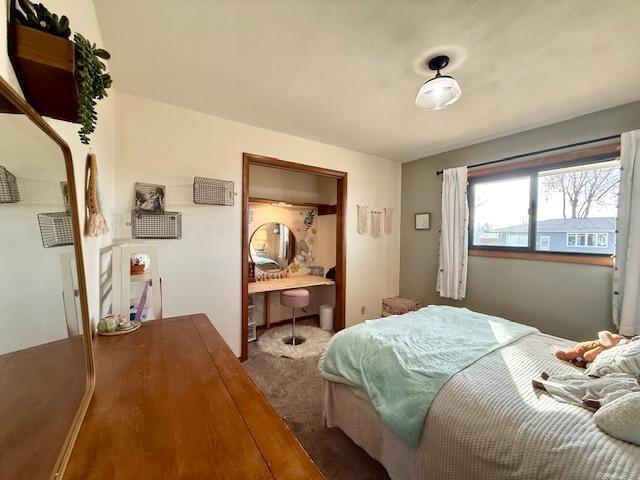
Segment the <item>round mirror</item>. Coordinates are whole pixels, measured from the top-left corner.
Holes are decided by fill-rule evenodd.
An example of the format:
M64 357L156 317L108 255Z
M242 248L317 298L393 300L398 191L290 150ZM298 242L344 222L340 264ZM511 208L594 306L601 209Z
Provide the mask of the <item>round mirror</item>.
M294 235L290 229L286 225L278 223L266 223L257 228L252 235L250 241L250 255L252 260L259 269L265 272L273 273L282 271L288 267L295 257L295 248L296 240Z

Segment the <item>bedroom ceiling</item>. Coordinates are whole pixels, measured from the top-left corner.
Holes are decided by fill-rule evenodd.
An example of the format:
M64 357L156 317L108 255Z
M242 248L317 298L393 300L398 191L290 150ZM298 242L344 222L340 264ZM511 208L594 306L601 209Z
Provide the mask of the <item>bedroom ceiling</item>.
M112 54L111 68L116 90L245 123L396 160L405 161L640 99L640 3L636 0L508 0L353 0L349 1L331 0L94 0L105 44ZM455 75L464 93L458 102L442 111L422 111L414 105L417 90L429 76L422 64L429 54L446 53L452 57L452 67L442 72Z

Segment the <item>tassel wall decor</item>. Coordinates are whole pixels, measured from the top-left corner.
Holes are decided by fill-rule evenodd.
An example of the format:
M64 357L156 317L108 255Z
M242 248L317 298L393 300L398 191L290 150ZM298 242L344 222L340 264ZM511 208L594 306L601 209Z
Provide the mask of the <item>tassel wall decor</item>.
M380 236L381 211L372 211L371 214L371 228L370 233L373 238L379 238Z
M357 205L358 220L357 227L357 232L360 234L367 234L368 206L364 205Z
M101 210L101 203L97 176L97 163L95 154L90 153L87 158L85 174L86 190L86 204L87 214L85 228L85 235L92 237L96 237L108 232L108 227Z
M392 231L392 224L393 208L384 208L384 230L385 234L390 235Z

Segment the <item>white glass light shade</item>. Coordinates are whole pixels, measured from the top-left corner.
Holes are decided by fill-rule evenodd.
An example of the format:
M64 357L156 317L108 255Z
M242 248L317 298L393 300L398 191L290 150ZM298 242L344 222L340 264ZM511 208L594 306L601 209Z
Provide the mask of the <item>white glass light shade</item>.
M416 98L415 102L418 107L428 110L439 110L457 101L460 97L462 93L457 81L453 78L448 76L438 76L424 83L420 89Z

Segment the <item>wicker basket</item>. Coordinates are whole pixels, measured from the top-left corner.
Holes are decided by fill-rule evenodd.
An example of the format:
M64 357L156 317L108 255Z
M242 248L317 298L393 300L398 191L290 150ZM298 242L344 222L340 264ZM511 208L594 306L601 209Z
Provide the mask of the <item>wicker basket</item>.
M423 307L423 303L417 300L399 296L383 298L382 305L383 316L390 315L399 315L418 310Z

